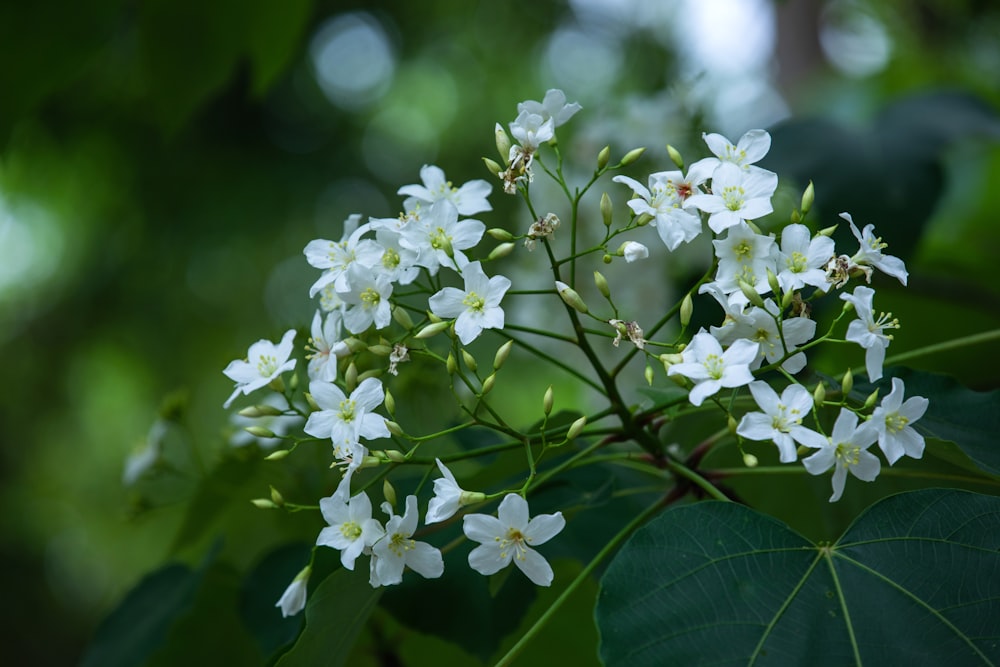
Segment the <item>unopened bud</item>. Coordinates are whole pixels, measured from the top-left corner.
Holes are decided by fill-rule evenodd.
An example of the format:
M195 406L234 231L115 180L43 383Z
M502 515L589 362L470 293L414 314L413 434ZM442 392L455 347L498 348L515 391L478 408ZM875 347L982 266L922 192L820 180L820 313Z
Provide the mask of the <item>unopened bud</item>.
M395 507L397 500L396 493L394 488L390 481L387 478L383 480L383 496L390 506Z
M498 153L502 160L507 161L509 157L511 145L511 141L506 132L500 124L496 122L495 129L495 140Z
M607 253L603 255L602 261L606 264L611 264L613 260L613 256Z
M497 162L487 157L483 157L482 159L487 169L496 177L503 169Z
M514 250L515 246L514 242L506 242L508 243L503 243L495 247L487 256L487 260L494 260L499 259L508 255Z
M367 343L355 337L349 337L343 341L342 341L352 353L357 353L365 351L367 348Z
M490 228L485 233L495 240L503 242L508 242L513 240L513 235L507 230L500 228Z
M604 146L599 153L597 159L597 165L598 171L603 170L608 164L610 157L610 146Z
M853 374L850 368L845 373L842 379L841 384L841 389L843 397L846 398L853 388Z
M797 210L793 210L790 215L790 219L792 223L800 223L802 219L802 214Z
M386 459L391 462L397 463L401 463L406 462L406 455L402 452L398 450L386 450L382 453L384 453Z
M357 377L357 382L359 383L369 378L376 378L381 377L384 371L380 368L376 368L374 369L370 369L361 373Z
M565 303L579 312L586 314L589 310L578 293L566 284L560 281L555 281L556 288L560 296Z
M348 393L352 392L356 387L358 383L358 371L355 363L352 361L345 372L344 381L345 379L345 386Z
M412 329L414 325L412 319L406 309L400 306L396 306L392 311L392 318L402 327L408 330Z
M288 456L290 452L289 450L276 450L264 458L265 461L275 461L280 460Z
M824 382L819 382L813 392L813 397L814 403L816 407L822 407L825 401L826 396L826 392Z
M290 378L289 383L289 388L293 391L297 389L299 382L299 377L298 373L293 373Z
M810 180L802 195L800 206L802 216L806 216L809 212L814 202L815 194L813 181Z
M740 279L738 283L742 292L752 304L760 308L764 308L764 303L763 299L757 291L748 283Z
M644 226L648 224L653 220L654 220L654 216L648 213L643 213L637 217L635 222L637 226Z
M492 389L495 383L495 373L490 375L483 381L480 395L484 396L489 393Z
M450 321L439 321L427 325L416 334L414 338L421 339L425 339L436 335L446 330L450 325Z
M244 430L254 436L260 438L273 438L277 436L270 430L264 427L255 425L244 428Z
M645 147L641 147L632 150L625 154L620 163L622 166L626 166L635 162L643 154L646 149Z
M471 371L475 372L478 366L476 361L474 357L466 350L462 348L461 353L462 357L465 364L469 369Z
M817 232L817 236L821 236L830 237L834 234L838 226L839 225L835 225L822 229Z
M793 300L795 295L794 291L789 290L783 293L781 299L781 309L784 310L788 308L791 304Z
M499 347L494 357L493 366L494 371L498 370L502 367L510 353L513 344L513 340L509 340Z
M255 507L262 509L277 509L278 507L271 499L267 498L257 498L250 501Z
M729 414L727 420L727 429L731 435L735 435L738 427L738 423L733 415Z
M249 418L255 418L267 416L278 416L283 414L283 411L273 406L267 405L258 405L245 408L237 412L241 416Z
M603 222L606 227L611 227L613 216L613 205L609 195L605 192L601 195L600 208Z
M544 394L543 399L543 411L545 415L549 415L552 409L553 405L553 389L551 385L549 385Z
M647 363L644 370L644 377L648 385L652 386L654 378L653 368Z
M320 408L310 393L304 392L304 397L311 411L319 411Z
M684 170L684 162L682 157L679 151L671 145L667 145L666 149L671 160L679 169Z
M453 375L457 372L458 368L457 361L452 353L449 352L449 354L446 360L446 369L449 375Z
M378 344L376 345L372 345L368 347L368 351L377 356L385 357L392 353L392 347L382 344Z
M587 423L587 418L583 415L572 423L567 431L566 440L571 440L578 437Z
M278 376L273 379L268 383L268 387L274 391L278 393L284 393L285 389L285 385L282 377Z
M776 275L774 273L770 268L766 268L766 271L768 284L772 292L777 298L781 293L781 287Z
M757 457L750 453L744 453L743 459L745 466L749 468L753 468L757 466L759 462Z
M748 226L754 233L759 235L763 235L763 234L760 228L754 221L750 220L745 221Z
M387 388L384 391L384 405L387 411L390 416L394 415L395 411L395 401L394 397Z
M690 293L687 293L682 301L679 312L679 316L682 327L687 327L690 323L693 312L693 300Z
M279 491L273 486L270 486L271 498L272 502L278 507L284 506L285 502L283 497Z
M864 404L864 408L868 409L874 406L875 402L878 400L879 390L875 389L867 398Z
M607 280L600 272L595 270L594 273L594 280L597 287L600 292L605 298L610 299L610 289Z

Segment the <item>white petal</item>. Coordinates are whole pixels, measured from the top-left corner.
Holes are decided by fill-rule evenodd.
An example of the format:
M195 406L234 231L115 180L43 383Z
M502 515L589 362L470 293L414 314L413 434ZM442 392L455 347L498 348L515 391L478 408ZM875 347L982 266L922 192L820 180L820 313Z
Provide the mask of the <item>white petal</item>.
M495 538L504 536L506 528L498 518L489 515L481 514L468 514L463 517L463 530L468 539L485 544L491 544L495 542Z
M491 540L490 542L482 544L474 549L469 553L468 560L470 567L481 574L486 575L492 575L510 563L512 556L510 550L503 556L498 543Z
M442 556L439 550L424 542L416 542L411 550L407 552L406 559L406 565L425 578L437 578L442 575L444 568Z
M554 576L552 569L545 558L532 549L526 549L519 557L514 559L516 565L534 584L541 586L550 586Z
M511 527L523 532L526 528L529 522L529 509L527 501L519 495L514 493L508 493L501 502L498 508L498 518L501 524L505 527Z
M527 543L533 546L543 544L560 532L565 526L565 520L561 512L539 515L530 520L523 534Z

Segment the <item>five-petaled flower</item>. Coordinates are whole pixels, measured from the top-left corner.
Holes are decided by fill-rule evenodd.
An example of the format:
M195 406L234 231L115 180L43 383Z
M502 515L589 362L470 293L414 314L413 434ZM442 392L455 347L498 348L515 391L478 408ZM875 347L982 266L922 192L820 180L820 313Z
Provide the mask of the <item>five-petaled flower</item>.
M432 313L443 318L456 318L455 331L463 345L469 344L485 329L502 329L504 325L504 311L499 305L504 295L511 285L511 281L503 276L486 277L478 261L467 264L462 271L465 283L464 290L448 286L429 298L429 303Z
M849 410L842 408L834 425L830 438L818 447L818 451L801 461L811 475L820 475L835 466L832 481L833 493L828 501L833 502L838 501L843 492L848 471L856 477L864 481L873 481L880 473L880 463L878 458L866 449L875 442L878 436L877 430L872 422L867 421L858 426L858 416ZM805 446L817 448L815 444L806 441Z
M385 536L372 547L373 555L370 572L370 582L373 587L393 585L401 582L404 568L408 567L426 578L439 578L443 572L444 567L441 552L427 543L416 541L412 537L417 527L418 520L417 497L410 494L405 501L406 508L403 516L393 515L391 506L387 503L383 503L382 508L390 517L385 527Z
M384 401L384 391L381 381L376 378L366 378L354 390L348 398L334 383L316 381L310 382L310 394L320 409L310 415L304 429L307 434L319 438L330 438L333 444L335 455L359 442L360 438L372 439L389 437L390 433L383 417L373 412Z
M882 377L882 368L886 350L892 339L892 335L883 333L883 329L892 329L899 328L898 320L892 318L891 313L881 313L877 319L874 317L872 301L875 291L865 286L857 286L852 294L841 294L839 297L853 306L859 318L850 322L845 339L857 343L866 350L866 369L870 380L875 381Z
M265 339L260 340L250 346L246 360L234 360L223 371L225 375L236 382L236 388L224 404L224 408L228 408L233 401L240 393L247 395L279 378L281 373L294 369L296 360L290 358L296 330L290 329L283 336L280 342L276 345Z
M922 457L925 444L924 438L911 425L923 416L929 404L928 398L913 396L903 402L904 382L899 378L892 378L892 390L873 411L871 421L878 433L878 445L885 455L890 466L904 455L918 459Z
M745 339L736 340L724 353L718 340L707 332L701 332L696 335L682 353L683 362L669 366L668 375L681 375L690 379L695 383L689 394L689 401L696 406L700 406L704 399L716 393L723 387L730 388L742 386L749 383L754 379L748 365L756 359L759 348L758 344Z
M367 495L362 492L350 498L349 502L335 495L320 500L320 510L329 526L321 530L316 541L317 546L326 546L340 550L342 567L353 571L356 558L367 548L369 548L385 535L385 530L377 520L373 519L371 502Z

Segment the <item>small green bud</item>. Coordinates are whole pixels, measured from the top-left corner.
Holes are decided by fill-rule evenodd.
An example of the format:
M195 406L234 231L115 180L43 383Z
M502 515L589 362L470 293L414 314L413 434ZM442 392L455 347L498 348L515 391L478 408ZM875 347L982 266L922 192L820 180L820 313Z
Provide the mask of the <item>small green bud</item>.
M825 401L826 395L826 391L824 383L820 381L817 385L813 393L814 404L818 407L822 407Z
M278 416L283 414L283 411L273 406L267 405L257 405L244 408L238 412L238 415L249 418L255 418L267 416Z
M492 389L495 383L495 373L490 375L483 381L480 395L484 396L489 393Z
M467 350L463 348L461 351L463 361L470 371L475 372L478 367L477 363L474 357Z
M644 226L650 223L654 218L654 216L648 213L643 213L637 217L636 222L636 226Z
M803 217L809 213L814 202L815 196L814 185L811 179L804 191L801 199L800 208Z
M610 289L607 280L600 272L595 270L594 275L595 284L600 292L605 298L610 299Z
M244 430L254 436L260 438L272 438L276 437L275 433L264 427L255 425L244 428Z
M502 167L495 161L487 157L483 157L482 159L486 167L492 175L496 176L502 171Z
M765 307L763 299L759 293L749 284L743 280L739 280L738 283L742 292L752 304L760 308L764 308Z
M641 147L632 150L625 154L620 163L622 166L626 166L635 162L645 152L646 148L645 147Z
M436 335L446 330L450 325L450 321L439 321L427 325L416 334L414 338L421 339L425 339Z
M835 232L838 226L839 225L834 225L820 230L816 233L819 236L831 237Z
M494 371L499 370L505 362L511 351L513 344L513 340L509 340L499 347L494 357L493 366Z
M487 260L495 260L510 255L516 245L512 242L506 242L508 243L503 243L495 247L487 256Z
M878 399L879 391L880 390L876 389L867 397L864 406L865 409L869 409L873 407L875 403Z
M735 435L738 427L738 423L736 419L729 413L727 420L727 429L731 435Z
M693 300L690 293L687 293L682 301L679 311L680 322L683 327L687 327L690 323L693 312Z
M449 354L446 360L446 368L449 375L454 375L458 370L457 360L455 358L453 354L449 352Z
M800 223L802 219L801 213L797 210L793 210L790 215L790 219L792 223Z
M567 440L571 440L578 437L587 423L587 418L583 416L573 422L570 426L567 432L566 437Z
M399 306L396 306L392 311L392 317L400 326L407 330L411 330L414 325L412 319L406 309Z
M265 461L275 461L280 460L288 456L290 452L289 450L276 450L264 458Z
M511 141L506 132L500 124L496 122L495 129L495 137L496 147L499 155L504 162L509 160Z
M398 450L386 450L384 452L386 460L396 463L402 463L406 462L406 455L402 452ZM396 426L398 427L398 423Z
M387 388L384 391L384 403L386 410L390 416L393 416L395 412L395 401L394 397Z
M361 373L357 376L357 382L362 382L367 379L375 377L376 378L382 376L383 372L382 368L376 368L365 371Z
M610 146L608 145L601 149L598 155L597 160L597 167L599 171L604 169L608 164L610 157Z
M490 228L485 233L495 240L503 242L508 242L514 239L513 235L507 230L500 228Z
M382 344L378 344L369 346L368 351L377 356L386 357L392 353L392 347Z
M744 463L748 468L753 468L757 466L759 462L757 457L750 453L744 453L743 457Z
M787 291L782 294L781 302L781 306L782 310L787 309L794 299L795 293L794 291Z
M358 383L358 371L355 363L352 361L345 372L345 386L348 393L352 392L356 387Z
M255 507L262 509L277 509L278 507L271 499L267 498L257 498L250 501Z
M312 395L305 391L304 397L311 411L318 411L321 409L316 402Z
M278 507L282 507L285 503L284 499L280 492L273 486L270 486L271 498L272 502Z
M560 281L556 281L556 288L560 296L566 304L578 311L585 314L590 311L578 293L566 284Z
M602 261L606 264L611 264L613 260L613 256L607 253L603 255Z
M654 378L654 372L652 367L647 363L644 370L644 377L647 383L647 385L652 386Z
M843 376L841 383L841 389L843 397L846 398L853 388L853 374L851 370L852 369L848 369Z
M400 425L396 421L385 419L385 423L391 434L397 437L404 437L405 435Z
M289 388L293 391L297 389L299 382L299 377L298 373L293 373L290 378L289 383Z
M750 220L746 220L747 225L749 226L754 233L759 235L763 235L763 233L758 225L754 222Z
M436 315L431 311L425 311L430 322L433 323L437 323L442 321L442 319Z
M684 162L682 157L679 151L671 145L667 144L666 149L669 156L672 161L679 169L684 170Z
M390 481L387 478L383 480L383 496L392 508L396 506L397 498L395 490Z
M611 227L613 216L613 204L608 194L604 192L601 197L600 204L600 209L603 222L606 227Z
M549 385L546 390L543 397L543 411L546 416L550 414L553 406L553 389L551 385Z
M282 377L278 376L273 379L268 383L268 387L274 391L278 393L284 393L285 389L285 385Z

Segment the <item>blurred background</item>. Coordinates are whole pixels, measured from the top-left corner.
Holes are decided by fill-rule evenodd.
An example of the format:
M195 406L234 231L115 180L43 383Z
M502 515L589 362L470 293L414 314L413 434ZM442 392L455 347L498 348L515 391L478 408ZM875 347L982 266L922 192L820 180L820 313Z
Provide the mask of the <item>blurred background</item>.
M910 290L892 292L904 330L890 354L1000 326L1000 290L995 271L1000 244L1000 6L988 0L677 0L568 0L563 2L252 0L85 1L0 4L0 356L4 361L0 398L0 567L5 603L0 616L8 665L76 663L99 622L135 582L169 555L197 480L230 447L235 428L221 407L233 387L220 371L258 338L276 340L287 327L307 327L313 308L305 293L315 274L301 253L311 238L338 238L346 215L395 216L400 186L416 182L421 164L439 164L456 182L489 177L479 158L494 155L493 125L514 119L517 103L558 86L585 108L559 135L573 157L588 166L605 143L619 156L636 145L650 147L632 176L670 168L664 147L668 142L694 158L703 156L702 131L719 131L734 141L752 127L771 128L775 146L766 164L788 181L792 207L807 180L817 182L816 224L834 224L843 209L876 229L910 268ZM912 366L950 373L977 390L999 386L995 357L983 348L920 357ZM492 227L516 209L494 188ZM665 267L664 277L682 278L687 267Z

